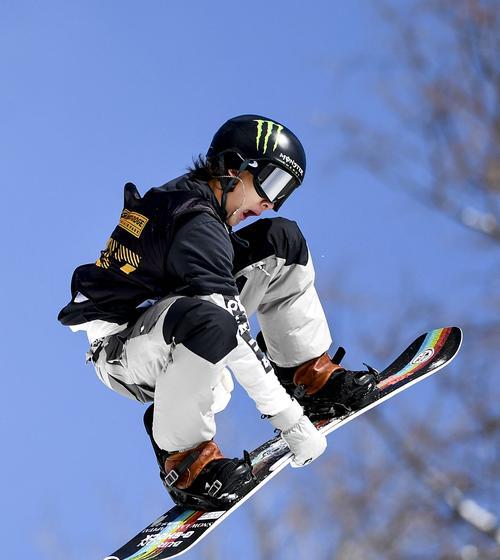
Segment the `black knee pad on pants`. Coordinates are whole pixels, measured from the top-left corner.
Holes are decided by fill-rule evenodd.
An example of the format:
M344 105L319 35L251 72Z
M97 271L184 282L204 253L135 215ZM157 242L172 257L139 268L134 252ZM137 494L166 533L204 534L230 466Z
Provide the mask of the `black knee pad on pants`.
M308 261L308 251L306 242L296 222L283 218L265 218L257 221L239 230L237 234L248 243L249 248L233 243L235 253L234 268L235 273L249 265L272 255L285 259L285 265L299 264L304 266Z
M185 297L175 301L169 309L165 317L163 327L163 335L167 344L171 344L173 340L177 344L181 343L192 352L213 364L217 363L237 346L237 335L238 327L234 318L231 314L215 304L207 301L194 298Z

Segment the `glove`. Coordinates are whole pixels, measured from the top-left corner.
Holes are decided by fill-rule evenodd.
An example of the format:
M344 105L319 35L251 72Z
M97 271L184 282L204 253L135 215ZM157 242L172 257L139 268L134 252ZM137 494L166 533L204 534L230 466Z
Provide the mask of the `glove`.
M327 446L326 437L317 430L308 417L303 414L303 409L297 401L293 400L291 405L283 411L276 415L270 418L271 424L276 428L281 430L281 435L289 447L294 456L291 464L293 468L305 466L321 455L325 450Z

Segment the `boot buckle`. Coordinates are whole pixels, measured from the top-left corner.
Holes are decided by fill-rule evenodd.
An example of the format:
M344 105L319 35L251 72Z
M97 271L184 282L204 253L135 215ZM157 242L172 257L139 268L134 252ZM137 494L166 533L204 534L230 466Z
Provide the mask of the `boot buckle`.
M177 471L173 468L165 477L164 479L165 483L168 488L172 487L177 481L179 479L179 475Z
M306 390L305 385L301 384L301 385L296 386L294 391L293 393L293 397L298 400L303 398L305 396L306 392Z
M215 497L222 487L222 483L218 480L215 480L209 488L207 492L207 494L211 497Z

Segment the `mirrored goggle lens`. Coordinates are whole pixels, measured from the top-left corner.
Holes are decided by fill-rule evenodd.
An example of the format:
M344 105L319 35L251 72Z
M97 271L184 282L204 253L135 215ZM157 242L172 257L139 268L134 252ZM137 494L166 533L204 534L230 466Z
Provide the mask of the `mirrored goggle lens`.
M259 185L266 198L271 202L280 203L298 186L297 181L292 175L278 167L272 166L267 166L257 177Z

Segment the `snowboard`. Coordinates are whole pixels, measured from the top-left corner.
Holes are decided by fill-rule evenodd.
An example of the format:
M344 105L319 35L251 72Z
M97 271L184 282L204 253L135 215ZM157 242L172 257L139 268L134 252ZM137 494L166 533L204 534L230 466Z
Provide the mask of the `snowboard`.
M276 436L263 444L250 453L253 473L258 483L250 492L225 511L201 511L175 506L153 522L110 556L106 556L103 560L162 560L180 555L193 547L291 462L292 456L287 445L280 436ZM390 365L380 372L380 377L377 385L380 391L377 400L356 411L346 412L341 416L315 422L318 429L326 435L332 432L414 384L431 375L451 362L458 352L462 341L462 331L457 327L447 327L433 330L423 334L414 340Z

